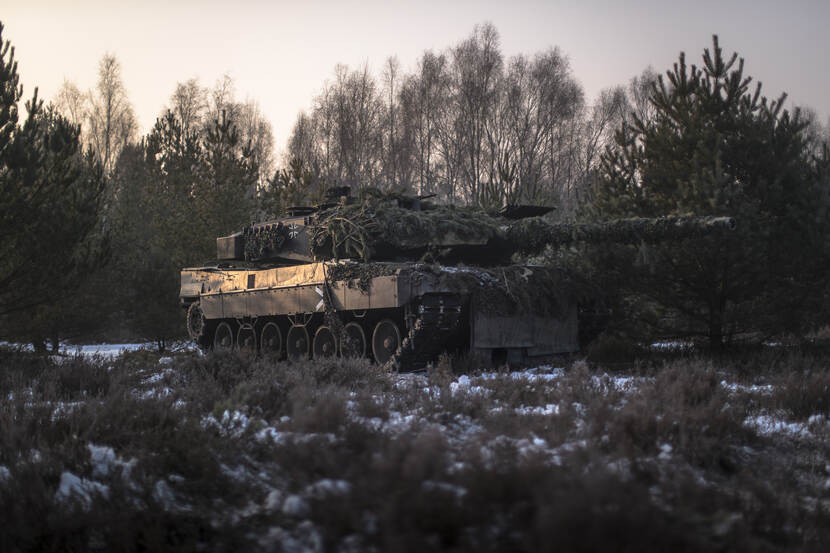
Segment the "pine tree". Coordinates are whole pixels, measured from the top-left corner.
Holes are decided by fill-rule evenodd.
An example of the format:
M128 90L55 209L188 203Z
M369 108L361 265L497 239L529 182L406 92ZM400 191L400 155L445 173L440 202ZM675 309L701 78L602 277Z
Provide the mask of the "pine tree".
M712 49L704 51L702 67L687 66L683 53L672 69L654 84L650 98L656 115L648 121L636 119L618 129L614 145L603 156L601 178L594 204L595 214L600 217L651 216L669 214L730 215L738 220L738 230L728 236L684 242L651 248L648 262L632 267L621 262L620 247L596 254L605 275L630 285L627 292L641 300L628 305L640 318L664 325L664 330L673 334L704 335L716 346L737 337L760 337L802 330L814 321L828 265L828 202L806 148L805 122L797 109L792 114L783 108L786 95L770 103L761 94L761 83L750 89L751 78L744 76L744 61L735 54L726 59L715 36Z
M124 322L142 339L155 341L162 348L169 339L182 335L185 327L178 297L179 272L182 267L199 265L216 257L216 238L239 230L254 217L254 197L258 171L248 148L240 147L238 131L228 119L221 118L206 129L196 128L186 130L177 116L169 112L157 121L152 131L138 146L124 148L113 175L116 191L112 214L116 229L113 238L115 255L116 281L120 283L119 302Z
M58 316L56 310L50 312L42 307L73 293L88 273L102 262L105 250L100 216L105 182L101 168L81 152L78 129L50 107L45 107L37 97L37 90L25 105L28 113L24 123L19 122L19 104L23 93L14 59L14 49L2 39L3 27L0 23L0 156L0 237L0 311L4 334L19 337L26 323L40 317L45 322Z

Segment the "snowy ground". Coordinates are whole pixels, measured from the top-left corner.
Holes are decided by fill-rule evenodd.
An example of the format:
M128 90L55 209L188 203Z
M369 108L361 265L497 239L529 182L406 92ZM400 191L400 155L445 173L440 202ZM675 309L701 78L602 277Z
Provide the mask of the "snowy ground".
M158 347L154 342L110 344L70 344L65 342L60 344L58 355L63 357L79 355L85 357L115 358L126 352L132 352L140 350L157 351ZM171 345L168 349L175 352L188 351L196 352L200 349L191 342L178 342ZM28 352L35 351L30 344L19 344L0 341L0 348L10 348Z
M8 402L54 433L68 426L69 442L17 438L19 452L0 452L0 494L27 473L44 471L46 501L55 509L72 508L96 514L96 506L153 512L173 520L203 520L202 533L220 532L252 547L288 551L440 550L540 550L556 544L570 550L579 546L536 526L543 512L549 527L566 533L576 518L593 519L600 502L605 510L593 523L638 550L654 550L660 543L694 545L695 550L718 550L746 539L788 550L809 549L815 539L830 537L804 520L830 521L830 424L823 402L813 411L788 409L780 398L782 381L748 378L706 365L682 365L647 374L610 374L579 362L569 367L542 366L521 370L453 375L439 367L424 374L387 375L364 363L276 364L179 352L161 357L135 343L105 347L88 346L77 351L93 365L61 366L58 384L67 387L56 401L44 396L52 388L33 381L2 390ZM769 521L783 518L784 529L773 531ZM395 535L409 535L409 545L399 547ZM641 494L644 502L634 510L626 505ZM684 521L680 530L671 526L678 516ZM89 535L88 539L108 541L106 535ZM70 379L73 369L86 375Z

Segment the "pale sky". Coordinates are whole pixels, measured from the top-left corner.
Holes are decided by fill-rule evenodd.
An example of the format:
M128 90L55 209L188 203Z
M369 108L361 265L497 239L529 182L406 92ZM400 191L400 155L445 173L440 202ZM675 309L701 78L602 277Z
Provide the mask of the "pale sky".
M0 18L5 25L3 38L13 43L26 98L38 86L41 98L52 99L65 78L86 91L95 86L98 62L106 52L115 54L122 66L122 76L144 134L167 104L177 82L196 77L209 88L226 72L235 80L237 100L255 99L272 123L278 153L282 149L299 110L307 110L338 62L354 68L366 63L377 77L386 58L396 54L405 73L411 71L424 49L443 50L468 37L476 24L491 21L499 31L504 58L521 53L529 55L557 46L569 57L574 75L581 83L590 102L602 88L623 84L650 65L659 72L667 71L683 50L690 62L699 63L704 48L711 45L711 34L718 34L725 53L736 51L746 59L745 73L764 83L764 95L776 98L783 90L789 93L788 108L797 105L812 107L824 123L830 115L830 0L698 0L694 2L667 0L529 0L497 1L293 0L165 0L124 1L112 0L42 0L30 2L3 0Z

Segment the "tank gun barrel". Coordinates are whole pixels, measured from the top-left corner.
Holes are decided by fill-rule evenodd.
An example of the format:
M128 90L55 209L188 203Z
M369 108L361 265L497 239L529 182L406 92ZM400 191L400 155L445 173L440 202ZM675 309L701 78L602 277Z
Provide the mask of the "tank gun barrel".
M692 238L720 232L733 231L737 226L734 218L722 216L666 216L653 218L630 218L588 223L552 223L540 217L524 219L510 225L504 234L503 241L514 246L516 251L524 253L539 253L548 245L566 246L577 242L594 243L619 243L626 244L653 243Z

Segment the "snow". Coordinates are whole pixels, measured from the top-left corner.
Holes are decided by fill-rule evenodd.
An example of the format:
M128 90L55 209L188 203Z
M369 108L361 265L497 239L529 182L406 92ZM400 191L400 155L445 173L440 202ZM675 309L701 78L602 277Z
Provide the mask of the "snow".
M92 503L92 496L97 494L105 497L109 497L109 487L98 482L81 478L68 471L64 471L61 475L60 482L54 498L61 502L67 502L74 499L79 500L84 507L88 509Z
M70 345L62 344L60 347L60 353L67 355L80 355L86 357L92 357L113 358L117 357L125 352L143 350L141 349L152 350L156 349L156 345L151 342L146 343L101 344L89 345Z
M245 413L237 410L231 411L225 410L222 415L221 420L217 420L212 414L202 418L202 428L208 428L213 427L219 429L223 434L238 437L244 433L251 421Z
M53 410L51 418L51 421L54 422L60 419L64 416L69 414L75 409L83 405L85 403L80 401L76 401L72 402L55 402L53 405Z
M561 378L564 374L564 368L552 368L549 366L540 366L542 367L531 368L520 371L516 371L508 373L491 372L479 374L478 378L485 380L495 380L503 378L507 378L515 380L525 380L530 383L543 382L552 382Z
M759 435L768 436L775 434L783 434L795 438L811 438L812 434L808 428L808 425L800 422L789 422L785 420L768 415L749 416L744 420L743 424L748 427L753 428Z
M153 490L153 498L162 505L165 510L173 510L176 506L175 495L167 482L163 480L158 480L155 484Z
M744 393L751 394L770 395L774 390L773 385L746 385L734 383L730 383L725 380L722 380L719 385L731 393Z
M288 516L296 518L304 518L310 513L310 509L305 499L298 495L294 494L288 496L285 500L282 507L282 513Z
M465 375L461 375L456 381L450 383L450 390L452 395L454 396L458 393L463 392L472 395L488 396L492 393L489 389L479 386L475 386L471 385L471 378Z
M557 415L561 412L558 404L547 404L544 406L521 406L514 409L514 413L521 415L533 415L546 416Z
M124 353L142 350L159 351L156 342L142 342L140 343L113 343L91 344L76 344L60 343L58 350L58 356L63 357L77 355L85 357L97 357L107 359L113 359ZM177 342L170 345L168 349L172 351L188 351L192 352L201 351L193 342ZM29 344L14 343L0 340L0 347L19 349L23 351L34 351L33 345ZM159 364L169 364L173 361L172 357L166 356L159 359Z
M335 480L326 478L318 481L306 487L305 491L305 495L316 499L323 499L328 496L340 496L348 494L351 490L351 485L348 481L342 480Z
M142 381L142 385L148 385L153 384L159 382L169 375L173 373L173 369L168 368L158 373L155 373L150 376L146 378Z
M90 460L93 470L93 477L99 478L109 475L113 468L121 468L124 477L128 477L136 464L136 460L132 459L126 462L116 455L113 448L105 446L99 446L89 443L88 448L90 455Z
M422 489L426 491L433 491L438 490L453 495L457 499L461 499L468 493L466 488L451 483L427 480L421 484Z
M258 441L270 441L277 445L290 445L300 443L309 443L318 440L326 441L331 444L337 443L338 439L333 433L312 433L290 432L281 432L270 426L264 428L257 432L254 436Z
M664 341L660 342L655 342L650 345L651 349L657 350L672 351L679 351L690 350L694 348L694 344L690 342L676 341Z
M283 502L282 493L279 489L272 489L266 497L264 504L265 509L269 511L275 511L280 510Z

